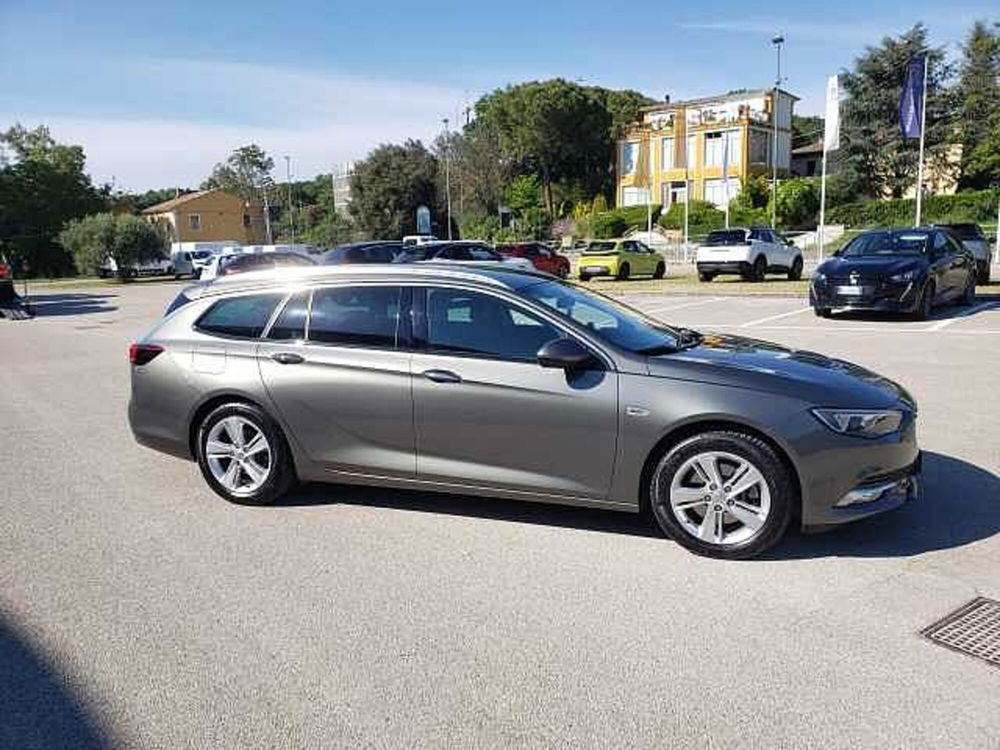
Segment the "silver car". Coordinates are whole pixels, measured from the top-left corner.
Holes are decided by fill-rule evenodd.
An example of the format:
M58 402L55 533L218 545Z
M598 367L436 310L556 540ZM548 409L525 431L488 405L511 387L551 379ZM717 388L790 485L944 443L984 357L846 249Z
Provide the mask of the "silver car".
M809 528L843 523L896 507L918 495L920 466L914 401L901 386L847 362L750 339L673 328L602 296L539 273L470 266L416 264L320 267L247 274L189 290L130 352L132 388L128 419L141 444L198 462L208 486L230 502L272 504L301 480L378 485L579 505L633 512L649 509L668 535L697 553L730 558L748 557L775 545L791 522Z

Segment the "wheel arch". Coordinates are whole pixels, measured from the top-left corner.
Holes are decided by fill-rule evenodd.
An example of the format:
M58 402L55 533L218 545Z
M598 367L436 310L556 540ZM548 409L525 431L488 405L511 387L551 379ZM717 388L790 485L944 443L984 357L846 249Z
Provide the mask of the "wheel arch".
M661 436L648 452L640 475L639 496L640 512L646 513L650 507L649 485L657 465L665 453L683 441L700 433L712 431L723 431L740 432L760 440L769 446L774 451L788 471L796 490L797 497L793 505L793 512L796 519L801 517L802 491L801 479L787 447L771 434L757 426L727 417L705 417L686 422L671 429Z

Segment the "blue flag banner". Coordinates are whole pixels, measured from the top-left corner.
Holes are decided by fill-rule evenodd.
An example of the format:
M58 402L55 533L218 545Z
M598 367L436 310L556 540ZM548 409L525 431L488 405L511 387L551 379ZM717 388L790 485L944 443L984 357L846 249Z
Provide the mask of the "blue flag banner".
M913 139L920 138L921 132L922 111L924 106L923 95L923 89L926 61L926 55L916 55L909 60L906 67L906 74L899 105L900 127L902 138Z

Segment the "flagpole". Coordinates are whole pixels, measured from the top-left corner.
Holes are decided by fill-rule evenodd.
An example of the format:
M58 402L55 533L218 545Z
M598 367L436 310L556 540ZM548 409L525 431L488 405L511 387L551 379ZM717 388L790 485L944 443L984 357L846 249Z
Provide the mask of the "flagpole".
M825 245L825 208L826 194L827 172L827 164L828 142L824 139L821 174L821 200L819 220L819 225L817 234L818 250L818 260L822 261Z
M925 130L927 103L927 83L928 75L929 55L924 54L924 69L921 104L921 120L919 150L918 175L916 197L916 206L915 227L921 226L922 210L923 175L924 159Z
M730 229L730 214L729 175L729 141L730 131L726 130L724 134L725 141L723 146L724 150L723 167L724 196L725 206L725 228Z
M689 240L689 190L690 192L687 166L685 166L685 191L684 214L684 260L687 261L687 257Z

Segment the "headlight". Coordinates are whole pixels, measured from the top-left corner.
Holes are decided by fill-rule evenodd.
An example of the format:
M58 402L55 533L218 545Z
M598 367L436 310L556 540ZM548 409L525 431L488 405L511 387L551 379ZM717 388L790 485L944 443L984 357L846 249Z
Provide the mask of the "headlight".
M898 410L866 410L820 409L816 408L811 411L822 423L835 432L846 435L867 438L876 438L895 432L899 427L902 421L902 412Z
M812 274L811 278L814 283L822 284L826 282L826 275L823 273L817 271Z
M889 277L889 282L901 283L913 281L919 276L919 269L912 269L907 271L893 275Z

